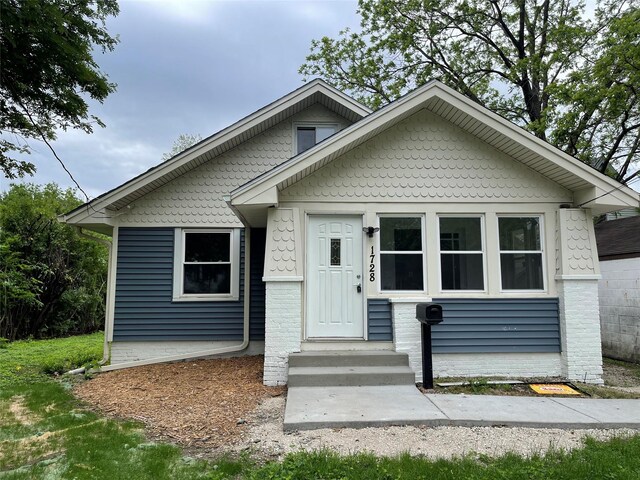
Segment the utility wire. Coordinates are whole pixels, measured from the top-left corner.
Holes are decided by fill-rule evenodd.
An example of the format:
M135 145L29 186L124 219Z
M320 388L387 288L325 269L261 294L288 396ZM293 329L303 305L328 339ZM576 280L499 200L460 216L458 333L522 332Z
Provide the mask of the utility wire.
M633 175L637 178L631 180L626 183L622 183L617 187L603 194L584 202L577 206L579 208L587 204L600 198L610 194L624 187L628 187L631 184L639 180L640 180L640 170Z
M47 146L50 150L56 159L73 182L84 196L89 203L90 198L74 177L70 171L62 160L58 155L53 147L49 142L43 132L38 125L34 120L29 111L21 102L18 102L29 119L37 131L40 136L42 140Z

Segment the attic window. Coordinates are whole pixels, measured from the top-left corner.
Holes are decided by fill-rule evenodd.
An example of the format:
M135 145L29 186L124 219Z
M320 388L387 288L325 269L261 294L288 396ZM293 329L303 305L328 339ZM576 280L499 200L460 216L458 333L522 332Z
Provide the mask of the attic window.
M337 129L337 125L316 125L314 126L310 125L306 126L296 126L296 154L299 154L309 149L321 141L336 133Z

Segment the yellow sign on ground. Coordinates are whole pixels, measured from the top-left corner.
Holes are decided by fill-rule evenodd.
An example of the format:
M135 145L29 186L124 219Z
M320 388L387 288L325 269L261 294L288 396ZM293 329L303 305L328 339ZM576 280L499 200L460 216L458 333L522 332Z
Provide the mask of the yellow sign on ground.
M581 393L575 390L567 385L561 384L529 384L530 388L539 394L545 394L550 395L554 394L559 395L580 395Z

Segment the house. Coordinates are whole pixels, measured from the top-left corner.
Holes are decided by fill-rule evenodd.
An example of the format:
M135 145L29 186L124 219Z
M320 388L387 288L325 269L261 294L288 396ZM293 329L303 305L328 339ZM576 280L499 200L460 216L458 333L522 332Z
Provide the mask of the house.
M435 80L374 112L316 79L152 169L63 216L63 222L112 236L106 332L113 368L224 353L264 353L264 383L269 385L286 384L289 354L309 350L377 349L406 352L417 378L421 378L420 327L414 315L418 302L438 302L444 307L444 322L433 329L434 371L436 375L560 376L599 383L602 374L598 301L599 270L592 215L638 206L638 195Z
M601 222L595 226L595 231L602 277L599 282L600 315L603 355L613 358L640 363L640 216L631 216L622 219Z

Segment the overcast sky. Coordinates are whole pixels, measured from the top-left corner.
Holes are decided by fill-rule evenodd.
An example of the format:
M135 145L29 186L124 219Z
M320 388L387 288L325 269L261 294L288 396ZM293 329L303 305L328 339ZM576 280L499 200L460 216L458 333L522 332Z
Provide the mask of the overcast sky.
M356 13L357 1L337 0L244 1L194 0L120 0L120 15L108 22L109 33L120 35L120 42L113 52L95 54L100 67L119 88L102 104L92 105L91 112L106 122L106 128L97 127L93 134L72 131L60 133L54 147L88 195L93 197L117 186L161 161L162 154L169 151L180 133L210 135L302 85L302 77L297 71L309 52L311 41L325 35L335 37L344 27L359 28L359 18ZM37 167L37 175L24 180L39 183L54 181L63 186L73 186L71 181L43 144L31 142L35 152L30 159ZM3 190L8 187L8 180L1 178Z

